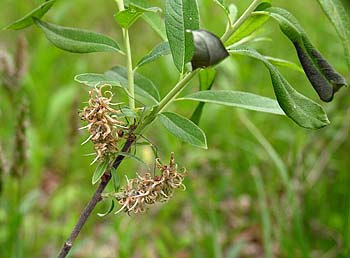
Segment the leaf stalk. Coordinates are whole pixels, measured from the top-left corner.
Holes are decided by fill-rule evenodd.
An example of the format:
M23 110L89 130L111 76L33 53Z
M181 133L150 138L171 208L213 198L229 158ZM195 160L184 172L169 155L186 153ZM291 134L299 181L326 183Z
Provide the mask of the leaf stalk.
M250 5L240 17L232 26L230 29L225 32L221 39L223 42L227 41L242 24L250 17L253 12L261 2L263 0L254 0Z

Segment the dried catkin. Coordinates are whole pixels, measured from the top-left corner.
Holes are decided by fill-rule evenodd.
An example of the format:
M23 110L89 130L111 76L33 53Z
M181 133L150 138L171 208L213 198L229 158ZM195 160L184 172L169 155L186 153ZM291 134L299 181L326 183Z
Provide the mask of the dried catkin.
M135 178L131 180L127 179L127 185L122 188L122 192L117 195L116 197L120 205L122 206L116 213L123 211L129 213L131 212L138 213L146 211L147 206L160 202L166 202L171 198L175 189L181 188L185 190L185 187L183 183L184 178L187 174L185 168L181 174L177 170L177 166L174 160L174 155L172 152L169 165L161 165L159 159L156 160L158 169L160 170L160 176L156 176L152 177L149 173L145 173L143 176L139 175Z
M88 106L84 108L80 115L81 119L88 122L88 125L81 128L82 129L86 129L89 131L90 135L88 139L92 141L97 155L97 159L103 160L111 154L118 152L119 149L118 144L119 137L118 134L118 127L121 127L124 123L121 121L119 121L117 116L122 111L113 109L110 105L113 96L112 92L108 91L103 92L104 88L109 87L108 85L104 85L99 88L96 88L90 91L89 92L90 97L88 102Z

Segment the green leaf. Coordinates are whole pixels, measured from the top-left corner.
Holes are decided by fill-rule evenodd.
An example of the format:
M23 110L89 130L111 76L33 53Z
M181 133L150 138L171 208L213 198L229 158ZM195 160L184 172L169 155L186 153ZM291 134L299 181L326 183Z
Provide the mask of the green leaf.
M100 162L97 166L92 177L92 183L93 185L98 182L109 167L110 163L110 162L107 158L107 160Z
M202 91L194 93L178 99L179 100L189 100L198 101L217 104L234 107L237 107L255 111L264 112L281 115L285 114L278 104L276 100L246 92L226 90L211 90L207 91Z
M124 106L119 109L120 111L120 113L119 114L115 114L120 118L127 117L131 117L135 118L137 117L137 113L133 110L131 109L127 106Z
M143 97L148 100L149 100L154 104L158 104L160 97L159 91L152 81L138 73L134 72L135 93L139 96ZM127 88L128 86L128 81L127 70L125 67L118 66L114 67L105 73L109 78L113 78L115 81L119 81L123 87Z
M168 42L163 42L159 44L154 48L154 49L140 60L137 64L135 69L136 69L157 59L163 56L171 54L170 47Z
M285 10L280 8L269 8L264 11L258 13L266 14L275 19L279 24L282 31L294 45L299 59L308 78L321 100L328 102L332 100L335 92L337 92L342 86L347 85L346 81L327 61L312 44L305 32L301 27L295 17Z
M57 47L63 50L76 53L82 53L101 52L112 51L121 52L118 44L112 39L104 35L90 31L73 28L65 27L47 23L37 19L35 19L35 22L44 32L49 41L50 41Z
M83 73L85 74L80 74L75 76L74 79L76 81L84 84L91 87L98 87L107 84L113 86L121 86L121 83L114 78L105 74L87 73Z
M231 4L228 6L227 7L223 0L214 0L214 4L215 2L225 13L227 17L229 26L232 26L233 23L236 19L237 18L238 10L235 4Z
M229 21L231 22L232 26L233 24L237 19L238 13L238 9L236 5L234 4L230 4L228 7L228 11L229 11L228 15Z
M348 13L345 9L343 5L340 0L317 0L330 21L331 21L337 32L343 44L345 55L347 62L349 70L350 68L350 21Z
M264 15L253 15L246 20L235 32L225 43L225 45L230 45L241 40L242 39L250 35L254 32L256 31L264 25L269 19L269 17Z
M34 23L33 18L35 18L39 19L43 17L53 5L56 1L57 0L49 0L51 1L46 1L39 6L23 17L4 28L5 29L9 29L18 30L23 29L30 26Z
M207 149L207 144L206 137L203 131L196 125L193 122L186 118L177 114L169 112L164 112L158 115L160 121L165 128L172 134L181 140L188 143L201 148Z
M120 178L119 174L116 169L115 170L112 166L111 171L112 178L113 186L113 187L116 193L117 192L118 192L120 188Z
M167 40L164 22L162 17L158 14L161 12L155 12L157 13L151 12L145 12L141 17L145 22L149 24L154 31L160 36L163 41ZM124 0L125 5L134 4L140 6L144 8L150 8L149 4L149 0Z
M128 82L127 71L125 67L117 66L111 69L103 74L89 73L80 74L75 76L75 81L79 82L91 87L98 87L107 84L113 86L122 87L126 89L128 88ZM152 81L148 79L140 74L135 72L134 74L135 92L138 96L142 97L151 102L151 104L156 104L159 102L160 98L159 92L157 88Z
M144 13L144 16L143 14L142 19L146 21L156 33L160 36L162 40L166 41L167 40L166 31L165 27L164 22L160 16L154 13Z
M303 73L304 73L304 70L298 65L294 63L287 60L282 59L268 56L264 56L270 63L276 66L282 67L297 71Z
M125 157L130 158L138 162L144 166L147 167L147 164L141 159L135 155L132 154L127 152L118 152L118 155L121 155Z
M218 5L218 6L224 10L225 14L229 17L229 11L223 0L214 0L214 3Z
M216 70L212 68L206 68L208 69L201 70L199 73L199 77L200 89L201 91L206 90L210 90L212 87L214 83L216 76Z
M217 64L223 60L229 55L226 49L219 38L215 35L208 31L204 30L196 30L192 32L194 44L194 54L191 61L193 71L194 69L201 68L205 68Z
M201 70L199 73L200 91L206 90L210 90L212 87L214 83L216 76L216 70L215 70L211 68L206 68L208 69ZM190 119L193 122L197 125L199 124L200 118L201 118L205 102L200 102L197 106L192 115Z
M313 129L317 129L325 126L329 124L329 121L325 112L323 108L318 104L304 96L295 90L283 76L279 72L264 56L260 54L256 51L252 49L244 48L239 49L233 49L229 52L236 54L246 55L259 60L262 61L269 71L277 100L280 106L288 117L289 117L294 121L300 126L306 128Z
M149 12L161 12L161 9L157 7L144 8L134 4L129 4L129 6L124 10L120 12L119 12L114 16L117 23L122 27L127 29L128 28L141 17L144 13Z
M225 3L224 2L226 1L222 0L214 0L215 3L216 1L216 3L221 5L221 6L225 7Z
M272 6L271 1L263 1L262 3L258 5L258 7L253 11L262 11Z
M178 70L183 73L185 68L185 64L191 61L192 57L194 53L194 49L192 35L186 31L191 30L199 30L199 16L197 0L166 0L165 5L166 6L165 13L165 24L168 41L170 46L174 63Z
M105 213L97 213L98 216L103 217L107 215L113 211L115 204L114 206L114 201L112 198L111 203L109 207Z

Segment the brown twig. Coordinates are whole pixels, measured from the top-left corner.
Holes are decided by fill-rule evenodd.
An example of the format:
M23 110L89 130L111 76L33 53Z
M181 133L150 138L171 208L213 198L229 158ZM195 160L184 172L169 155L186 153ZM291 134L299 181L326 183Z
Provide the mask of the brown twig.
M99 201L101 201L101 195L104 190L109 182L112 176L110 171L106 171L103 176L100 184L93 195L88 204L82 212L78 221L67 240L66 241L60 251L58 258L63 258L67 256L82 228L86 222L90 215L93 210ZM131 146L136 139L132 132L131 132L127 140L122 149L122 152L128 152ZM123 155L118 155L113 164L113 168L116 169L118 168L125 156Z

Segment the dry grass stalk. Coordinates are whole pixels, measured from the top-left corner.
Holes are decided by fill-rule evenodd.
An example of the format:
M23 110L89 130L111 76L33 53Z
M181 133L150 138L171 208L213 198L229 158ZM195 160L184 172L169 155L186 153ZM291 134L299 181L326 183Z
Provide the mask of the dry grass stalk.
M15 140L13 153L12 164L10 171L11 174L17 177L20 177L24 175L26 169L27 163L27 144L26 133L28 126L28 106L26 102L22 102L17 120L18 122L15 133Z
M0 50L0 74L2 78L2 82L7 90L12 93L18 90L21 86L21 80L27 72L27 64L28 60L27 49L27 43L24 37L19 37L17 44L17 48L14 60L8 52L4 50Z

